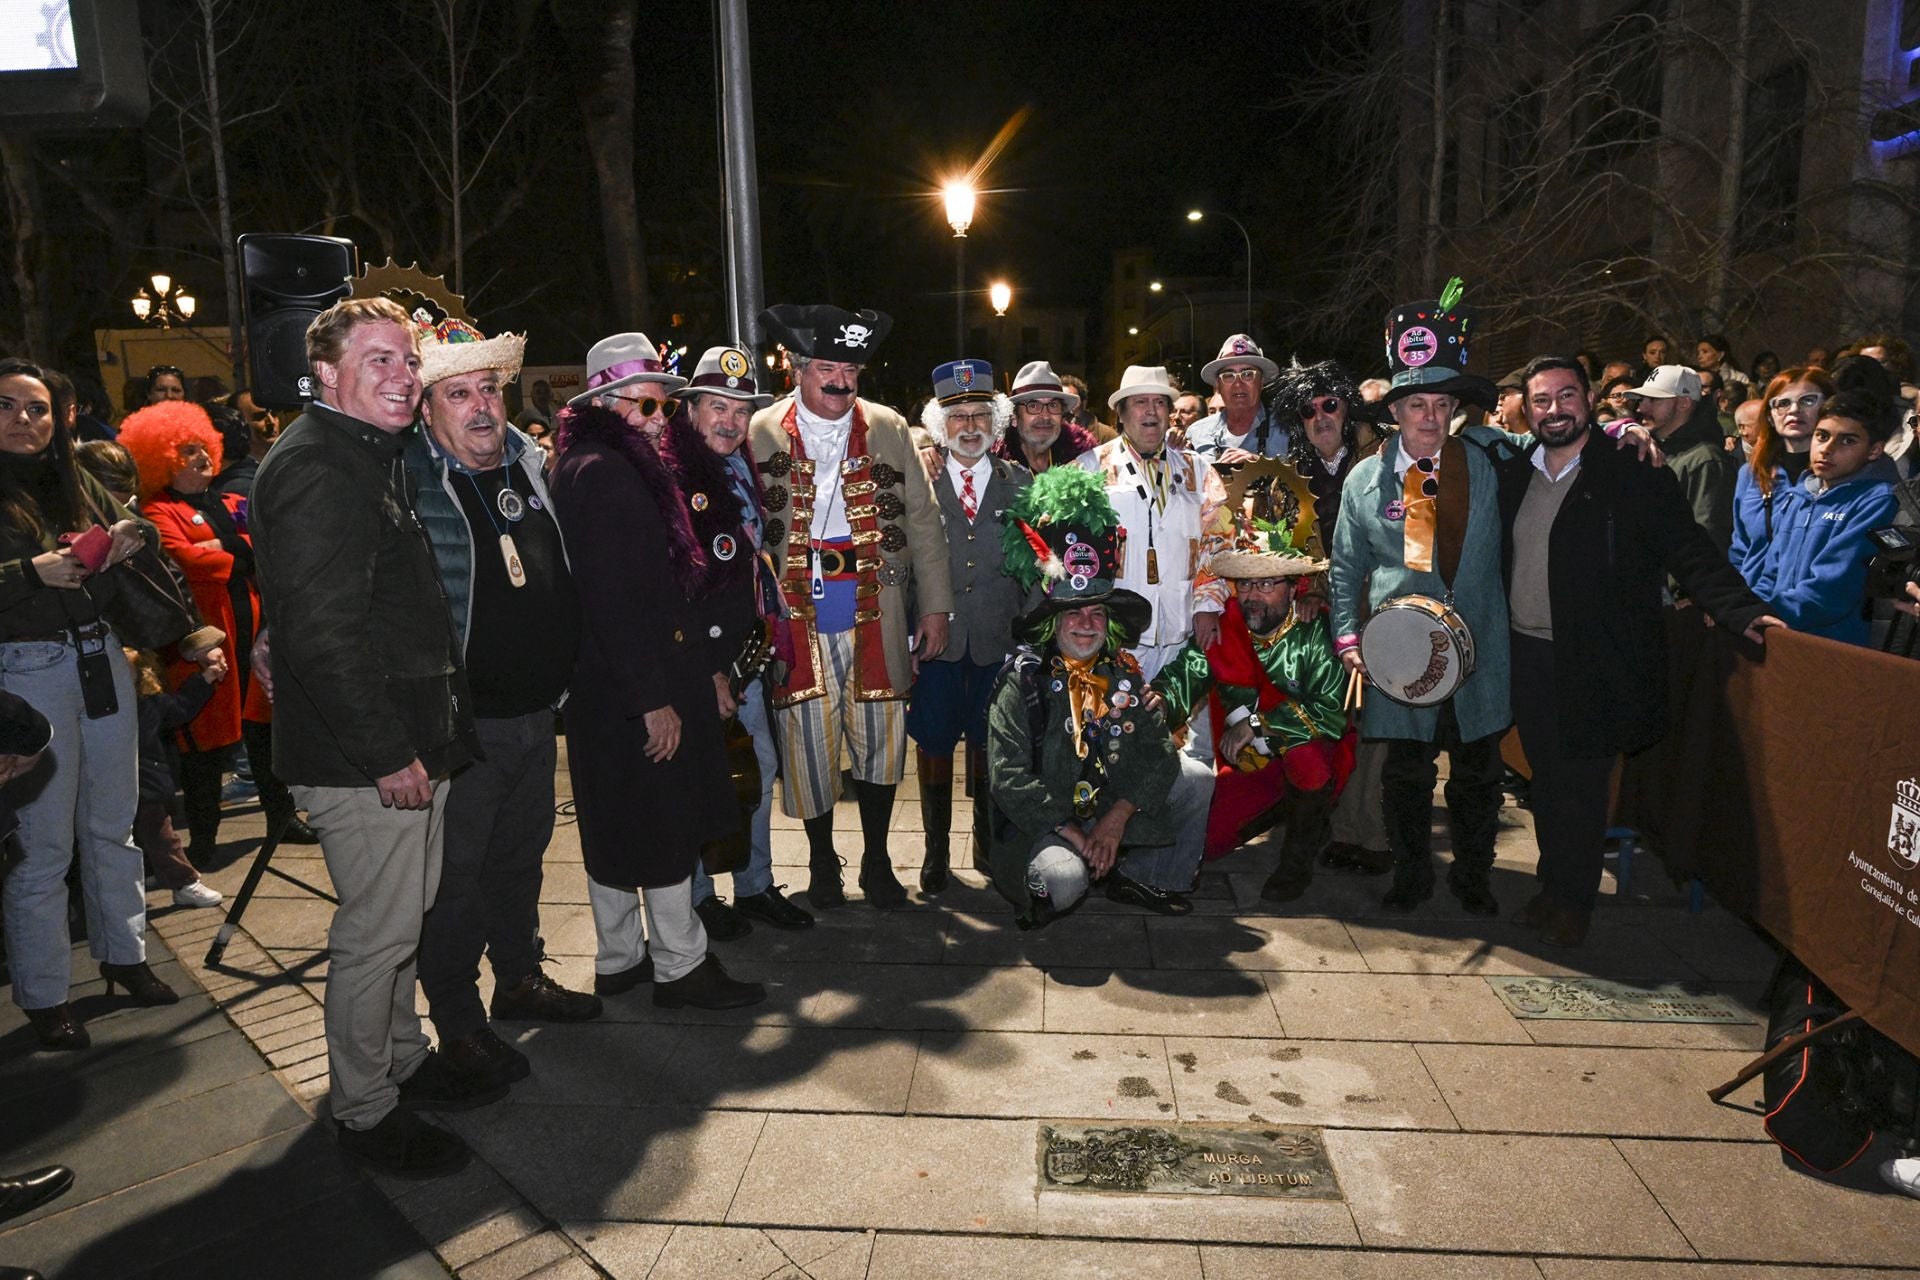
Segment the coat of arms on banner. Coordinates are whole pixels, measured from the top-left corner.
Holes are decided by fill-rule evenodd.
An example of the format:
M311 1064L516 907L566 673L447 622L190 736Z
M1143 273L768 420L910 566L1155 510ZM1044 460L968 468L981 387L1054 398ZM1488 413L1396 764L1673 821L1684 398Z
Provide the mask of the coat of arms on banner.
M1909 868L1920 866L1920 784L1913 780L1904 780L1897 783L1888 836L1888 852L1902 865Z

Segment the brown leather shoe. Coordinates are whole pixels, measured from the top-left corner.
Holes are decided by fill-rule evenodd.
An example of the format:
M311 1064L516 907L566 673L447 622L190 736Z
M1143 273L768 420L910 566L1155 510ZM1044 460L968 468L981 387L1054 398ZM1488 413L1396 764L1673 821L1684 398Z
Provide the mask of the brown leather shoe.
M1592 913L1555 904L1551 907L1549 915L1540 930L1540 939L1549 945L1561 947L1577 947L1583 944L1588 934Z
M598 996L571 991L554 981L541 970L537 969L510 990L496 990L490 1003L490 1017L502 1021L582 1022L599 1017L604 1005Z

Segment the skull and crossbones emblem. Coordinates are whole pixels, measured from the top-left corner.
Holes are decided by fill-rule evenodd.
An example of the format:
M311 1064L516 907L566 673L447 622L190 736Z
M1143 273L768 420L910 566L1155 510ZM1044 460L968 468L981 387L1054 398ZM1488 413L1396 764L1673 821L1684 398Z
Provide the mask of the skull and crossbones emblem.
M872 331L868 326L856 322L840 326L840 345L851 348L865 348Z

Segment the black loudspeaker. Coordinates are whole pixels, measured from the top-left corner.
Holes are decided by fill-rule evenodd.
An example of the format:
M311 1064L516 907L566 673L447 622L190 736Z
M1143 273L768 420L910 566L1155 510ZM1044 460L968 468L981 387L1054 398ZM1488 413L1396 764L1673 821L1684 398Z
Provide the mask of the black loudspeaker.
M312 320L334 303L349 296L358 267L357 249L351 241L339 238L290 234L248 233L237 238L241 264L250 389L255 402L268 408L297 409L313 395L313 384L306 357L305 333Z

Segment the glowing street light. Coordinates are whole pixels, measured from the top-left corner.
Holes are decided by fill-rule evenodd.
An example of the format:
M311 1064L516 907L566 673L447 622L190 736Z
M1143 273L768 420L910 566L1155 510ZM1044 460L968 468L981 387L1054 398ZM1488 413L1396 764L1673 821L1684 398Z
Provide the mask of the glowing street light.
M1006 281L995 281L989 287L989 298L996 315L1003 317L1010 306L1012 295L1012 288Z
M964 180L953 180L945 184L942 191L947 220L953 229L956 238L964 238L972 222L976 204L976 192L972 185Z
M1253 273L1252 259L1253 252L1250 234L1244 224L1232 216L1215 210L1210 212L1234 224L1241 233L1245 242L1246 252L1246 331L1251 335L1252 325L1252 306L1251 302ZM1186 216L1188 221L1194 223L1200 222L1208 211L1196 208L1189 211Z
M148 285L141 287L129 301L137 320L169 329L175 321L190 322L197 309L197 299L183 286L176 288L172 277L165 273L155 273L149 277Z

